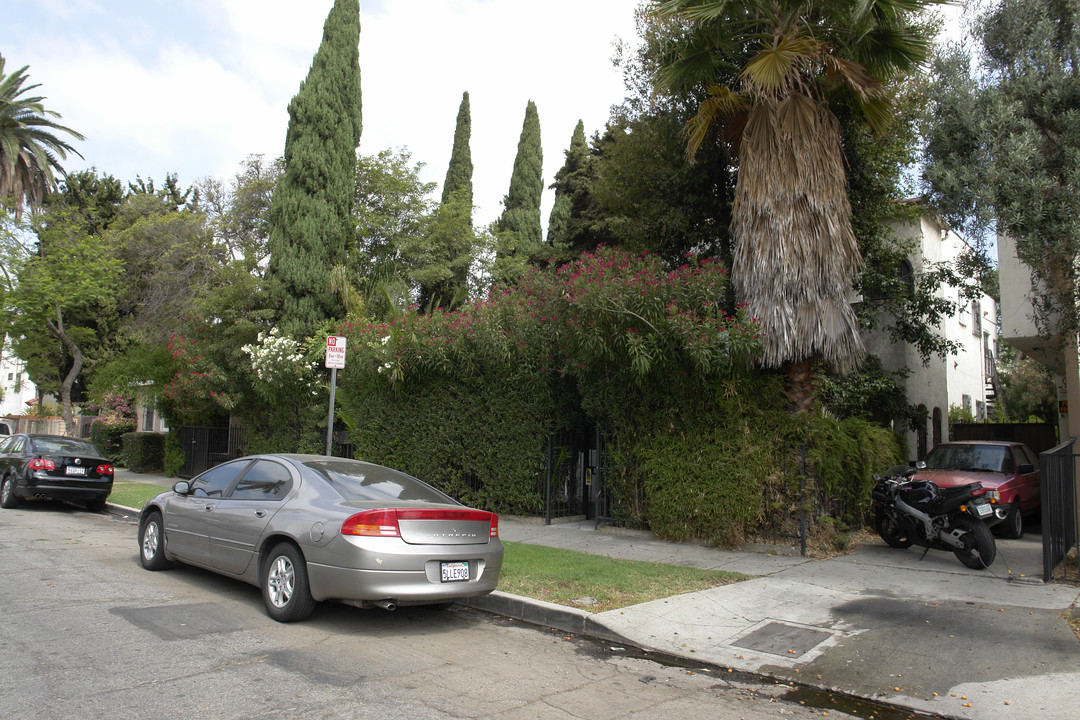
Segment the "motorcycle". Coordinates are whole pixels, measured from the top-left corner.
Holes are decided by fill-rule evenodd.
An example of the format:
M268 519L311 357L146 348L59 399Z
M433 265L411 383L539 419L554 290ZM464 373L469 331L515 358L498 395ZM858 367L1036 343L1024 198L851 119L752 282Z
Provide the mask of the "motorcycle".
M996 556L996 544L993 536L983 520L993 517L991 499L994 491L987 491L979 482L950 488L940 488L931 481L911 479L917 468L899 465L888 469L884 477L874 474L876 483L873 492L875 530L890 547L905 549L914 544L926 548L922 557L931 549L951 550L964 565L973 569L984 569L992 564Z

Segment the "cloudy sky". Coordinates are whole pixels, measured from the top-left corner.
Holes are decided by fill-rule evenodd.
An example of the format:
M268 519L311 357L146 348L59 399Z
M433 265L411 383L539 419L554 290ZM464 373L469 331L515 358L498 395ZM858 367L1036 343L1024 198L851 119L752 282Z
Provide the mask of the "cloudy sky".
M0 0L0 52L6 60L6 73L29 64L30 82L39 83L46 107L63 115L60 121L87 137L75 145L85 158L70 156L63 166L70 170L93 166L126 182L140 176L160 182L168 171L178 173L182 187L204 177L230 178L248 154L282 155L288 119L287 105L308 72L332 0ZM527 100L536 101L542 129L545 185L551 183L579 118L589 135L603 127L610 107L623 99L622 76L611 65L615 38L635 42L633 14L639 0L396 0L361 0L360 47L364 128L359 152L372 155L383 149L406 147L424 167L423 179L442 183L449 159L456 115L463 91L470 92L476 224L496 220L508 185ZM553 192L547 191L544 206L545 223Z

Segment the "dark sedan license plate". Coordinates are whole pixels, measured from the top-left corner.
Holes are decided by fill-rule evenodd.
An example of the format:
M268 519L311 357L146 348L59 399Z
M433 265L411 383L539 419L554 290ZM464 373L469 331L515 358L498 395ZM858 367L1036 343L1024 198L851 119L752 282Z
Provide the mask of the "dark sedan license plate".
M65 467L66 475L73 476L86 476L87 472L86 468L81 466L73 466L69 465Z
M441 562L441 582L455 582L468 581L470 578L469 565L467 562Z

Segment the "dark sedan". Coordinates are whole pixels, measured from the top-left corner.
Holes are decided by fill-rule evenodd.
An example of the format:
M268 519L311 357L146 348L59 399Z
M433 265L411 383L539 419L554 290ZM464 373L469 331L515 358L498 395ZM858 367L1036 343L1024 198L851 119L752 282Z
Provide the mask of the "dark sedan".
M113 464L89 441L63 436L28 434L15 434L0 442L0 507L7 509L14 508L24 499L47 498L72 501L84 504L92 513L102 510L112 489L114 474Z
M1037 457L1025 444L1013 442L987 441L954 441L939 444L926 456L924 468L922 462L915 479L932 481L940 487L950 487L978 482L986 489L997 493L993 500L995 504L995 530L1008 538L1022 537L1024 526L1024 516L1035 513L1040 507L1040 477Z
M393 609L400 604L448 604L457 599L490 593L497 585L504 551L498 535L498 518L494 513L468 508L419 479L382 466L350 459L315 455L258 455L226 462L149 500L141 511L139 527L140 562L149 570L161 570L178 560L259 586L269 616L283 622L301 620L313 610L316 601L339 601L357 606Z

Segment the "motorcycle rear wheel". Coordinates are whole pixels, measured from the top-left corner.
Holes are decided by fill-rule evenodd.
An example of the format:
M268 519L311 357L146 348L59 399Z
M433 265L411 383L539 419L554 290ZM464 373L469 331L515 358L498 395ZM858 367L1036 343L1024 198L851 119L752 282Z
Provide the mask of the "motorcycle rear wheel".
M966 531L961 538L965 546L963 549L959 548L954 549L954 555L966 566L973 569L984 569L989 567L994 561L996 557L996 544L990 531L983 522L967 517L958 517L955 522L955 526Z
M895 521L884 512L878 512L875 516L875 529L881 538L891 547L901 549L905 549L911 546L913 542L908 536L907 532L897 525Z

